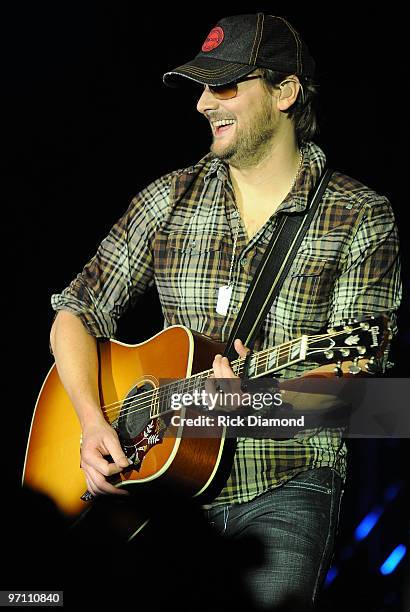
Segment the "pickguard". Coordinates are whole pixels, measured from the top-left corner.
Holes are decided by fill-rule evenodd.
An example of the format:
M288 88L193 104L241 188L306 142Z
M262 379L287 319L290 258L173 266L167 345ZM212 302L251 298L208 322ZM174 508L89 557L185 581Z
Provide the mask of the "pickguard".
M157 444L161 444L167 425L163 418L156 416L151 418L152 398L151 392L156 388L156 381L146 378L143 380L139 380L130 390L124 399L121 412L116 422L111 424L116 430L120 440L121 445L128 459L132 461L129 469L140 470L143 461L148 452Z
M143 460L149 451L155 446L162 443L164 434L166 429L166 425L162 419L157 417L149 421L149 422L142 432L139 433L136 437L122 442L122 446L127 458L133 462L131 467L139 471L141 467Z

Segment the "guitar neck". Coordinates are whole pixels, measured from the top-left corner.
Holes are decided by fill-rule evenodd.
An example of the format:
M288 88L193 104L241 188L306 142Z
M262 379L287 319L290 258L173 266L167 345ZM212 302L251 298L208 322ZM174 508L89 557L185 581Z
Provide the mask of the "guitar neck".
M253 353L250 358L247 372L248 378L256 378L277 372L289 366L305 360L307 351L308 341L308 336L304 335L296 339L283 343L274 347L269 348ZM213 373L213 368L196 374L182 381L178 381L178 385L182 385L184 392L188 392L193 389L201 387L205 382ZM241 377L244 372L245 362L245 358L240 357L230 363L232 370L237 376Z
M283 343L274 347L262 350L252 354L249 360L248 371L249 378L256 378L277 372L291 365L305 360L307 347L308 337L304 335L297 339ZM239 376L243 374L245 363L245 358L239 358L232 362L231 366L235 374Z
M249 358L247 374L249 379L256 378L275 373L291 365L305 361L308 357L314 364L329 363L334 362L338 364L345 360L357 360L365 356L372 360L384 350L389 337L389 329L386 318L382 315L378 318L371 316L361 321L350 321L335 328L328 329L326 333L322 333L315 335L304 335L276 346L253 353ZM208 378L213 374L213 370L209 369L157 390L154 405L159 412L160 396L168 396L174 391L180 393L188 393L203 388ZM233 371L237 376L242 377L245 367L246 358L239 357L230 364Z
M283 343L272 348L265 349L252 354L249 360L248 373L248 378L257 378L283 369L290 365L303 361L306 357L307 346L308 342L308 336L302 336L295 340ZM206 381L213 373L213 369L209 369L198 373L189 377L158 388L154 389L152 393L151 410L151 418L169 412L169 399L175 392L179 395L200 391L204 388ZM245 359L240 357L230 363L234 373L240 378L244 371Z

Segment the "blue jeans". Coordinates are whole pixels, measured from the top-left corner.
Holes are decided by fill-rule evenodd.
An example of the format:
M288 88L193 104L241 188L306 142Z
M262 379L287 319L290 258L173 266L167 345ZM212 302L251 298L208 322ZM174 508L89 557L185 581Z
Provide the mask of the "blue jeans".
M309 609L313 606L332 559L334 540L338 524L340 503L343 491L341 479L332 468L324 467L302 472L283 485L268 491L247 503L219 506L206 510L209 522L219 533L232 538L257 538L262 542L264 560L245 574L246 585L257 610L274 610L276 606L289 606L291 610Z

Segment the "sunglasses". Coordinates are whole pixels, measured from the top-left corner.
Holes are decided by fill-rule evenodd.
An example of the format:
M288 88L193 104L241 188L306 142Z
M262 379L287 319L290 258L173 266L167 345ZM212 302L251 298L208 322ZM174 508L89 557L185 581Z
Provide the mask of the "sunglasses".
M236 98L238 91L238 84L244 81L263 78L262 75L255 75L241 78L234 82L223 85L214 86L208 85L209 90L215 98L224 100L229 99Z

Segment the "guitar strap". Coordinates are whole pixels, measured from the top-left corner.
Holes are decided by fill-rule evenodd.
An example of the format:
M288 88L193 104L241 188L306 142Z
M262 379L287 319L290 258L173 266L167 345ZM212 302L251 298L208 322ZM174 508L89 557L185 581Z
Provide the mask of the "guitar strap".
M325 169L309 195L308 204L303 214L284 214L280 220L276 232L274 232L269 244L265 251L245 297L231 332L225 348L224 355L231 361L238 357L234 346L234 340L239 337L245 346L252 348L260 328L275 298L278 294L309 226L313 218L333 172L331 169Z

